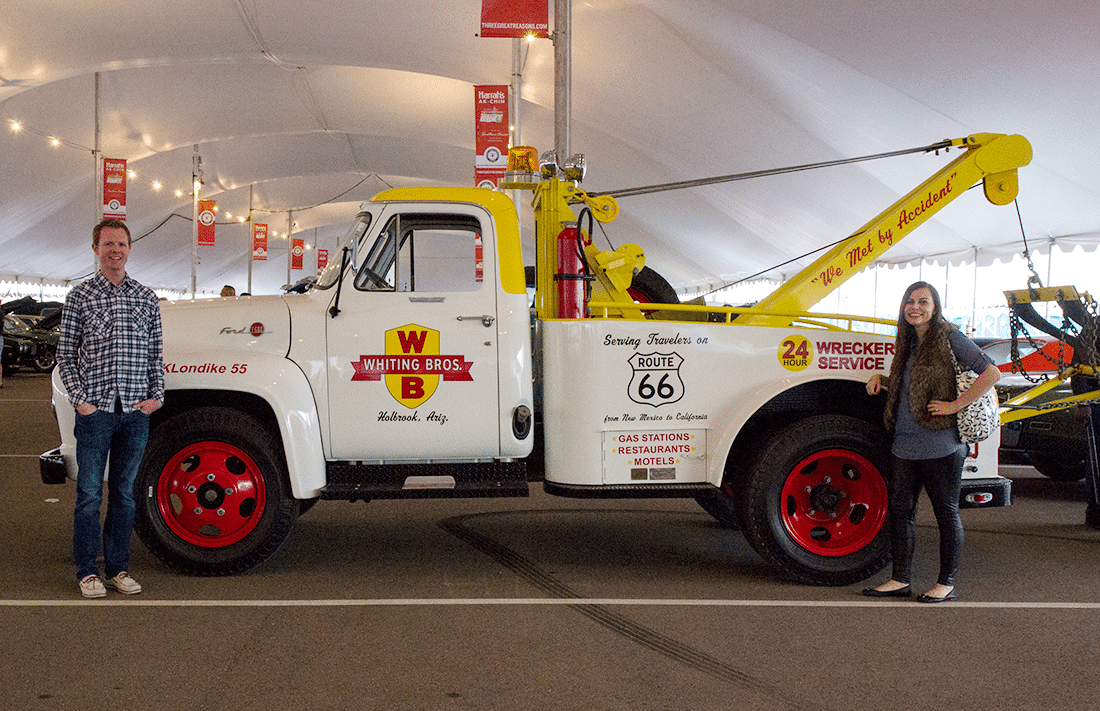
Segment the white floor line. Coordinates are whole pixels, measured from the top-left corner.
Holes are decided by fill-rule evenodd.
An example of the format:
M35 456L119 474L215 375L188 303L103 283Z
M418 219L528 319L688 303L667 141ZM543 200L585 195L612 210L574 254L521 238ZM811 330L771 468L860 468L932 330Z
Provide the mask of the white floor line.
M853 600L849 601L803 600L616 599L599 598L585 599L534 598L452 598L285 600L161 600L113 595L106 599L44 600L0 600L0 607L73 607L103 605L117 602L130 606L157 607L339 607L462 606L556 606L590 605L599 606L680 607L744 607L871 608L886 609L900 607L946 609L1048 609L1093 610L1100 609L1100 602L1042 602L952 601L948 603L931 605L908 601Z

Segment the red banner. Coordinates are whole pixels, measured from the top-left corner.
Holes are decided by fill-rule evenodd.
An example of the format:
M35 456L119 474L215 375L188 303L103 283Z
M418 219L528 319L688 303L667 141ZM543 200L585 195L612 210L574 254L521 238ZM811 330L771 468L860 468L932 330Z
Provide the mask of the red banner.
M503 177L507 164L509 133L508 116L509 112L508 97L510 88L506 85L475 85L475 186L480 187L495 188Z
M317 271L319 275L328 264L328 250L322 249L317 249Z
M252 256L254 261L267 261L268 224L263 224L253 223L253 249Z
M532 36L545 38L549 36L548 27L548 0L482 0L481 37L494 37L515 38Z
M198 245L211 246L215 245L215 200L199 200L198 202Z
M126 195L127 161L123 159L112 159L103 157L103 194L102 217L106 219L126 220Z
M303 270L304 239L292 239L291 260L291 268L295 270Z

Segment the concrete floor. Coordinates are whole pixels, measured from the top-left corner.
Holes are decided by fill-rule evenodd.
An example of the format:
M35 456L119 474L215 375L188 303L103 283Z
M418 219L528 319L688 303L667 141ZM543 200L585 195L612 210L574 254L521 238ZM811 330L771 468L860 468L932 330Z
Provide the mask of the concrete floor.
M1094 709L1100 706L1100 532L1084 527L1083 486L1052 483L1028 468L1003 469L1014 481L1014 507L964 512L967 540L957 602L931 606L863 598L859 588L808 588L778 579L737 533L720 528L691 501L581 501L549 497L536 484L529 499L357 503L321 502L304 516L277 556L245 576L207 579L175 575L134 541L131 568L146 590L140 596L87 601L78 596L69 555L74 485L46 486L39 481L37 455L57 444L46 375L15 374L0 392L0 496L4 502L0 564L7 586L0 598L0 686L11 709L125 708L130 709L695 709ZM936 568L936 532L926 500L922 503L916 564L917 587L932 586Z

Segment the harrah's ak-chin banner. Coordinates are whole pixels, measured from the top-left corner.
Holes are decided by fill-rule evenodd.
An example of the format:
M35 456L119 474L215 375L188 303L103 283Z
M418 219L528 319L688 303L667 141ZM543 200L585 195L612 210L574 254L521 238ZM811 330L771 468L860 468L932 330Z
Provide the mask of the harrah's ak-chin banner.
M291 266L292 270L303 270L304 244L304 239L291 239Z
M216 202L213 200L203 200L201 198L198 202L198 221L197 244L201 246L215 246L215 218Z
M260 223L253 223L253 261L267 261L268 239L268 225Z
M475 85L475 187L496 188L506 169L509 135L508 112L508 101L509 89L508 85Z
M548 27L548 0L482 0L481 37L518 38L532 36L545 38L549 36Z
M103 157L103 194L102 217L106 219L126 220L126 195L127 161L123 159L114 159Z

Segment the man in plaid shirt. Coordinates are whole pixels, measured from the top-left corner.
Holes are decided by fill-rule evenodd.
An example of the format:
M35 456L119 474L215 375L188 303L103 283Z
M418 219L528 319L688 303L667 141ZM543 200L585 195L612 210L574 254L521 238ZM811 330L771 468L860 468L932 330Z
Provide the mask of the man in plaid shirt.
M80 591L86 597L105 597L107 586L127 595L141 592L141 586L128 574L129 550L135 513L134 482L149 434L149 416L163 405L165 386L162 356L162 328L158 301L153 291L128 276L125 269L132 241L126 223L110 219L101 221L93 230L93 250L99 259L99 274L70 291L63 309L57 353L57 367L68 398L77 413L75 428L78 474L73 533L73 554ZM100 512L105 468L109 459L108 504L102 535L106 583L100 577L96 561L100 546Z

